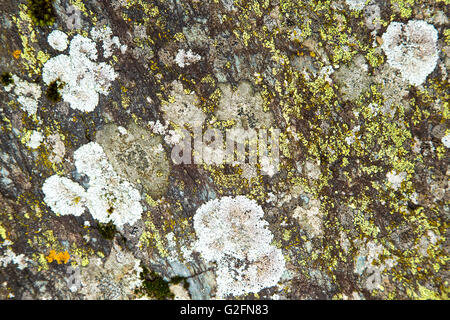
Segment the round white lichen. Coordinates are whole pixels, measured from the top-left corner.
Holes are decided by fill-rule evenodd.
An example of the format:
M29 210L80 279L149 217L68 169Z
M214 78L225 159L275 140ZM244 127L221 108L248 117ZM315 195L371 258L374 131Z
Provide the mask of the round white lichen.
M34 130L33 130L28 142L27 141L27 146L33 149L37 149L41 144L44 138L43 134L41 132Z
M140 203L141 197L139 191L134 188L129 182L121 178L114 170L109 162L101 146L95 142L91 142L79 148L74 153L75 166L80 174L85 174L89 179L89 186L86 191L77 183L65 178L56 175L52 176L46 180L43 186L43 191L45 195L44 200L54 212L62 214L72 214L78 216L82 214L85 208L88 208L93 217L102 223L106 223L111 222L120 228L127 223L132 225L141 217L143 210Z
M209 201L198 209L194 218L194 226L198 239L193 248L199 252L206 262L216 262L217 266L216 272L217 282L217 296L222 297L229 295L239 295L258 292L263 289L277 284L285 268L285 262L281 250L271 245L273 235L267 228L268 222L263 219L264 213L261 207L255 201L242 196L235 197L226 197Z
M75 35L70 44L69 53L71 57L75 58L85 56L89 59L94 61L97 60L97 54L96 43L90 39L86 37L79 35Z
M67 49L68 43L68 36L63 32L58 30L54 30L49 34L48 39L48 43L49 43L51 47L58 51L63 51Z
M61 94L64 101L68 102L73 109L89 112L93 111L99 102L99 94L107 95L112 82L117 76L113 68L104 62L96 63L97 55L96 43L90 39L77 34L71 41L69 51L69 55L59 55L50 59L45 63L42 73L43 81L48 85L54 81L58 80L64 84L61 90Z
M53 212L63 215L69 215L80 216L85 210L85 202L84 200L86 196L85 189L77 183L67 178L56 175L53 175L44 182L42 189L45 196L44 199L45 203L51 208Z
M428 75L435 69L438 58L438 51L437 47L438 33L434 26L429 24L422 20L411 20L406 24L395 22L391 23L382 37L383 43L381 47L386 54L388 64L392 67L399 70L404 79L413 85L419 85L423 83Z

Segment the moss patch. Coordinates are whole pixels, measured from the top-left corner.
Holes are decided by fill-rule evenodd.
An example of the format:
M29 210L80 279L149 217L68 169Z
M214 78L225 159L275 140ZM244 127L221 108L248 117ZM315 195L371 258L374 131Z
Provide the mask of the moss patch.
M55 10L53 6L54 0L28 0L28 13L34 23L39 26L49 26L53 24L55 20L56 16Z
M4 72L0 77L0 81L3 86L7 86L13 83L14 83L14 81L11 74L7 72Z
M55 103L61 101L62 97L59 91L64 85L65 84L61 83L57 80L51 82L48 87L46 91L46 97L51 101Z
M143 283L140 289L137 289L138 293L146 294L151 297L153 297L158 300L174 299L174 294L170 290L169 286L170 282L164 280L161 276L142 265L143 270L140 275Z
M98 226L98 230L101 236L105 239L110 240L114 239L115 233L116 233L116 229L115 225L111 222L110 222L106 224L104 223L99 223Z
M178 276L177 276L172 278L171 279L169 283L172 284L180 284L181 282L183 283L183 287L187 290L189 289L189 284L186 277Z

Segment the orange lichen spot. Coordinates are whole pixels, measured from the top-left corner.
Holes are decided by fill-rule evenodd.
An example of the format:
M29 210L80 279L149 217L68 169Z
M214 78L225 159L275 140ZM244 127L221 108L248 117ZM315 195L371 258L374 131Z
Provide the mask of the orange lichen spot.
M59 264L63 263L65 264L69 261L70 257L70 254L66 251L57 253L55 250L51 250L49 253L49 255L45 257L48 262L50 263L54 261L55 261Z
M311 57L315 57L316 56L315 52L311 51L310 54Z
M21 54L21 50L17 50L13 52L13 56L16 60L17 59L19 58Z

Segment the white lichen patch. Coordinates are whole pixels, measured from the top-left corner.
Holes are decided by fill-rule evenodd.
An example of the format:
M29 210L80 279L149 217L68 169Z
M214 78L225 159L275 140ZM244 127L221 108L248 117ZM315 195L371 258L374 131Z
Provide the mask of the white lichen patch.
M23 254L16 255L14 251L10 248L11 242L12 241L7 240L2 243L0 243L0 249L3 247L7 249L5 251L2 255L0 252L0 267L5 268L10 264L15 264L19 270L21 270L25 269L30 261L27 257Z
M335 76L336 80L340 87L340 91L346 99L350 100L354 100L358 99L361 94L369 87L371 79L370 79L368 70L368 66L363 55L358 55L353 58L352 62L347 65L342 66L335 72Z
M111 222L120 228L127 223L132 225L140 218L143 211L140 201L141 200L140 193L127 181L123 179L114 171L105 154L101 146L95 142L91 142L79 148L74 153L75 166L80 174L85 174L89 179L89 186L86 191L77 183L66 178L55 175L48 178L43 185L43 191L45 195L44 200L54 212L64 215L71 214L78 216L82 214L86 207L94 218L103 223Z
M388 64L385 64L376 70L375 75L375 82L383 88L383 95L385 100L383 104L379 105L375 103L371 103L371 108L375 115L380 111L385 115L392 118L394 116L396 108L395 106L401 104L407 106L409 103L407 99L405 99L408 93L408 83L404 81L404 80L401 74L397 74L396 70Z
M319 179L321 173L320 164L320 160L314 160L316 161L307 160L304 165L304 169L305 173L309 179L315 180Z
M71 215L80 216L85 210L85 205L86 193L82 186L75 182L67 178L56 175L53 175L44 182L42 189L45 196L44 199L45 203L51 208L53 212L63 215Z
M183 68L197 62L201 60L201 56L197 54L196 54L190 49L186 51L184 49L180 49L177 54L175 58L176 63L179 67Z
M28 115L35 115L37 111L38 107L38 101L40 98L42 93L39 85L35 83L28 82L19 78L18 76L14 75L12 77L14 82L6 87L5 88L6 91L9 92L14 88L14 93L17 97L17 101L20 105L23 111L27 112Z
M68 37L64 32L57 30L53 30L49 35L47 40L51 47L58 51L63 51L67 49L68 45Z
M387 250L382 245L377 243L373 241L369 241L366 243L357 243L358 246L361 247L358 254L355 259L355 263L354 272L361 276L365 272L366 275L365 284L366 289L370 290L381 289L382 280L383 276L382 275L383 271L388 270L395 266L397 262L395 257L384 259L381 263L380 256L387 253Z
M320 200L312 199L306 207L299 206L294 210L293 217L297 220L300 225L308 234L311 238L323 236L323 214L320 209Z
M182 284L171 284L169 287L170 291L174 294L174 300L191 300L188 290L186 290Z
M172 146L180 144L184 138L184 134L179 129L177 130L168 130L168 132L166 136L165 134L164 140L166 143Z
M162 135L166 134L168 127L168 125L165 125L163 124L158 120L154 121L149 121L148 124L151 130L154 134Z
M69 55L62 54L48 60L44 65L42 73L43 80L47 85L57 80L63 84L61 94L64 101L68 102L73 109L89 112L93 111L99 102L99 94L107 95L112 82L117 76L113 68L108 64L104 62L97 63L97 54L96 43L90 39L77 34L71 41L69 49Z
M377 30L381 28L381 10L378 4L372 4L368 6L367 6L364 13L365 17L365 23L368 29L371 30Z
M185 137L185 133L181 128L169 129L169 125L168 123L164 125L158 120L154 121L149 121L148 124L152 132L155 134L164 136L164 140L167 144L172 146L180 144Z
M395 22L391 23L382 37L383 44L381 46L387 57L388 64L394 68L399 70L404 79L413 85L419 85L423 83L428 75L435 69L438 58L438 51L437 47L438 33L434 26L427 23L421 20L411 20L406 24Z
M37 149L41 144L44 139L44 137L42 133L38 131L34 130L33 130L31 134L28 143L27 141L27 146L32 149Z
M402 172L398 173L395 171L391 171L393 172L388 172L386 175L386 177L391 186L396 190L397 190L401 187L401 183L406 179L407 175L407 173L406 172Z
M194 250L199 252L206 262L215 262L217 267L216 272L217 291L216 295L221 298L230 295L235 296L250 293L255 293L267 287L275 286L280 279L285 269L285 261L281 250L271 245L273 235L267 227L268 223L263 219L264 213L261 207L255 201L243 196L238 196L234 198L228 197L212 200L198 208L194 217L194 226L198 239L194 246Z
M184 92L182 83L178 81L174 81L172 84L172 89L170 93L171 97L170 101L162 104L161 108L163 112L163 115L166 121L169 121L178 126L182 127L187 124L193 128L198 128L202 126L206 118L206 116L198 106L199 100L194 92L190 93Z
M138 297L135 294L135 289L140 287L142 283L140 276L142 269L140 266L140 261L133 256L130 252L123 250L115 241L111 252L104 264L101 259L97 257L91 258L89 264L85 267L80 268L80 277L81 287L79 291L85 299L92 300L96 299L117 300L134 299Z
M273 117L271 113L263 111L263 100L260 94L254 91L250 83L246 81L242 81L238 86L236 90L233 90L230 84L219 84L219 87L222 92L222 96L216 112L217 120L226 121L234 121L238 127L263 128L270 128L273 122Z
M140 219L143 210L140 203L141 197L139 192L127 181L123 179L115 172L101 146L95 142L91 142L79 148L74 154L75 165L79 173L89 176L89 187L86 193L87 206L94 218L103 223L111 222L120 227L127 223L133 225L136 221Z
M127 46L121 44L119 38L116 36L112 36L112 29L108 26L102 27L104 28L98 26L91 29L90 35L94 41L99 41L103 42L103 54L104 58L109 58L112 56L114 48L115 47L120 50L123 55L127 50Z
M426 235L423 235L420 239L419 243L416 244L415 247L421 255L426 256L428 255L430 247L434 246L440 239L440 237L436 235L433 231L429 230L428 230Z

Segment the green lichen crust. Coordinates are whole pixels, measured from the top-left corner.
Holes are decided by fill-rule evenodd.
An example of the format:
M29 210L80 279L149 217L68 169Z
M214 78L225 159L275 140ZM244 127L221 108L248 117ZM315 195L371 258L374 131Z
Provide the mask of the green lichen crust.
M162 138L154 135L150 132L135 124L131 123L127 128L120 128L116 125L107 125L96 133L96 141L103 147L113 168L131 182L137 184L142 184L151 196L155 197L159 197L164 194L167 189L170 169L169 163L165 151L162 147Z

